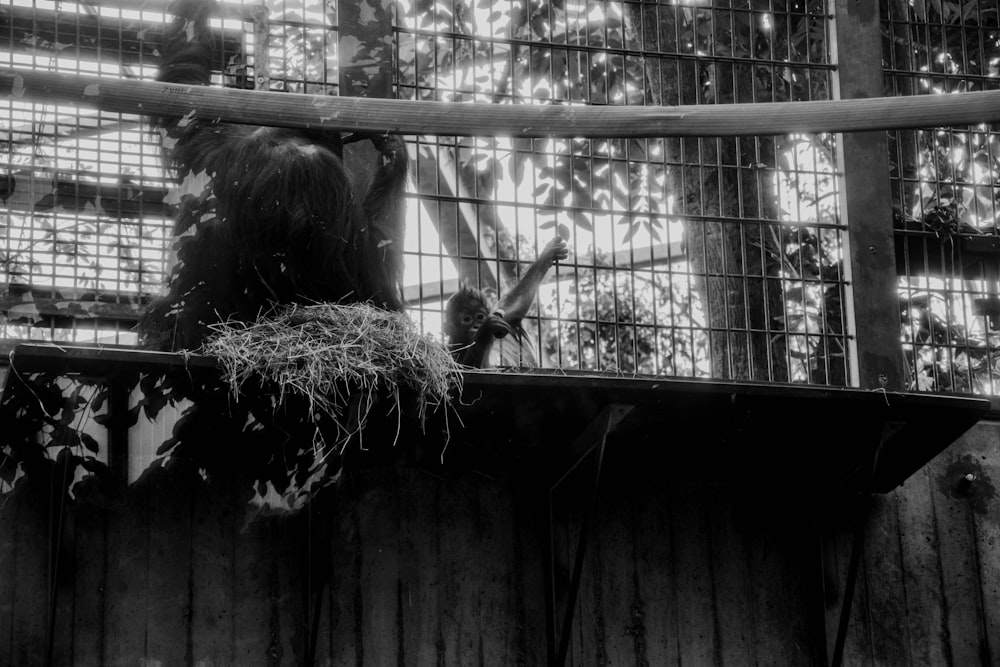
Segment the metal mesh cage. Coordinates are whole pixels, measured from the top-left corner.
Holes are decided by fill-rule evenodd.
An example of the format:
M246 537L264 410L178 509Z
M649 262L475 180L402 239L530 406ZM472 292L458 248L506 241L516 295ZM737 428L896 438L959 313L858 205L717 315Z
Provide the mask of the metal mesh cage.
M789 134L777 137L624 139L410 136L412 171L406 234L406 295L410 314L428 333L441 335L443 304L463 281L504 296L547 242L558 234L570 245L570 256L550 271L526 326L540 365L573 369L842 385L850 376L845 309L844 228L840 220L836 145L831 135ZM579 2L554 0L532 3L403 2L343 5L310 2L226 3L212 27L218 31L216 85L320 94L384 94L402 98L485 104L626 105L718 104L826 99L832 87L827 7L821 0L695 3ZM40 337L131 342L130 322L162 281L172 201L154 140L141 119L71 107L4 102L9 124L1 167L11 184L6 202L7 338ZM7 65L130 78L153 78L166 3L16 2L0 17Z
M969 127L930 128L890 133L890 141L904 353L912 374L912 389L996 394L1000 365L997 347L1000 342L1000 243L997 205L1000 198L997 177L1000 137L995 126L986 124ZM943 94L996 88L1000 50L997 40L998 18L996 2L965 2L958 13L952 3L912 5L892 0L882 2L883 32L887 95Z

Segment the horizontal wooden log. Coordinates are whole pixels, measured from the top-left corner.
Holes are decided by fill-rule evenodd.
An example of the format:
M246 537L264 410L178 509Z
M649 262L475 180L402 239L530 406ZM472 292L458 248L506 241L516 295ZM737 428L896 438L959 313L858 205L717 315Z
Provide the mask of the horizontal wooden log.
M795 132L848 132L1000 122L1000 91L905 97L799 102L664 107L654 106L586 106L473 104L338 97L214 88L64 74L21 69L0 69L0 96L15 100L78 103L113 112L175 116L192 113L200 118L259 125L361 132L463 136L482 135L533 137L589 137L728 136L774 135Z

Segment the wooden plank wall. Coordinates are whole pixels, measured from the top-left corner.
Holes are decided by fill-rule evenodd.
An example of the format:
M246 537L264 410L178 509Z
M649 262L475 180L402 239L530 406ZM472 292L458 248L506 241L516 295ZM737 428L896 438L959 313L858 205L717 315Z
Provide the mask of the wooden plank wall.
M827 665L833 655L859 502L853 498L819 509L798 496L771 487L747 488L688 482L655 482L661 471L636 469L604 485L598 512L596 534L584 573L572 648L573 665ZM867 518L863 556L847 636L844 666L1000 666L1000 453L1000 424L984 421L890 494L876 496ZM566 554L572 553L571 539L561 545Z
M506 485L474 474L447 480L418 470L386 468L357 473L344 484L341 505L310 527L305 516L292 521L263 517L248 523L234 502L235 494L210 487L198 473L177 465L154 468L129 489L127 497L110 505L77 503L65 534L52 639L53 665L305 665L307 627L313 627L302 591L322 590L322 605L316 628L315 664L390 665L544 664L545 651L543 577L537 507ZM45 490L24 484L0 502L0 665L45 665L48 648L48 526L52 515ZM332 538L324 551L311 551L305 536L327 527ZM329 580L310 577L309 558L327 559Z
M577 665L823 665L823 618L819 563L820 548L814 515L803 512L793 498L781 498L768 489L763 498L729 485L663 479L659 470L636 468L605 484L600 495L593 540L586 557L569 664ZM575 534L576 525L565 532Z
M304 665L314 636L315 665L543 665L546 659L544 513L539 494L518 481L467 472L441 477L416 468L377 468L349 474L332 510L291 521L262 517L248 523L238 492L207 484L198 472L173 464L149 470L121 499L109 502L88 490L64 510L63 530L47 489L25 484L0 501L0 665L44 665L51 646L52 665ZM669 479L664 471L648 467L609 475L599 496L573 627L570 665L820 665L831 652L851 541L850 513L818 513L794 493ZM877 498L870 521L845 656L848 665L996 665L1000 659L1000 505L994 486L1000 478L1000 424L981 424L893 493ZM582 502L566 497L557 510L559 563L570 563ZM323 548L310 549L307 534L320 535ZM560 567L555 583L565 587L570 572Z
M917 665L992 666L1000 664L1000 496L1000 423L983 421L892 493L877 497L866 530L865 546L845 651L845 665ZM832 522L826 527L828 572L840 578L831 580L828 624L833 629L840 599L834 594L842 588L850 551L847 527Z

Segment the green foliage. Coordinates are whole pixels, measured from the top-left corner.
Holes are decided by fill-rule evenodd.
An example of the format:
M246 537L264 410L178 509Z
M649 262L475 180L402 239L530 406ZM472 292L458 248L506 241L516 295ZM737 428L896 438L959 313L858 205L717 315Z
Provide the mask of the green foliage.
M107 387L92 380L82 379L73 382L65 377L43 373L23 376L13 367L0 407L0 423L5 425L0 431L0 489L9 488L25 475L47 484L54 500L67 497L82 475L88 487L98 486L106 496L115 492L115 486L106 461L101 458L99 443L88 431L89 424L106 424L107 414L102 411L107 395ZM138 411L131 411L124 419L134 421Z
M362 408L378 418L366 424L363 433L348 424L355 436L350 449L342 446L343 423L315 411L309 397L284 392L271 383L245 382L238 398L215 370L185 369L163 373L145 373L130 379L118 376L103 383L90 378L45 373L21 374L14 370L0 407L0 418L6 427L0 431L0 494L27 477L52 489L54 499L66 500L84 493L93 498L113 499L124 492L126 471L111 471L106 448L89 432L93 426L129 430L140 421L173 420L170 436L157 447L155 467L170 459L200 473L209 482L243 490L245 499L278 511L297 510L312 499L317 491L337 479L346 457L357 454L360 445L372 456L388 456L401 428L411 435L405 452L398 450L395 454L412 456L426 435L438 455L443 441L438 416L417 422L417 396L408 390L391 397L383 391L371 391L350 404L338 420L360 419ZM117 383L116 389L138 397L118 415L107 407L111 383ZM384 419L392 409L399 413Z
M557 299L542 306L541 314L546 324L543 330L542 349L547 365L591 370L698 377L708 377L706 334L698 295L688 274L645 271L615 270L609 267L590 270L580 270ZM607 265L607 256L598 256L599 263ZM556 315L560 315L564 321L555 321Z

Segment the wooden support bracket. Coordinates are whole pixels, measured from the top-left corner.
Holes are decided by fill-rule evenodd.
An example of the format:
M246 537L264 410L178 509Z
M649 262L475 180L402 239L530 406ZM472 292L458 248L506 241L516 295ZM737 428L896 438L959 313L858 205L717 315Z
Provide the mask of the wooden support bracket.
M548 490L547 516L549 545L547 575L547 602L548 662L551 667L560 667L565 664L568 652L574 612L579 591L586 547L590 532L590 525L597 501L597 495L602 472L607 437L628 414L633 409L632 405L612 403L606 406L587 426L570 446L570 464ZM592 478L588 486L590 497L584 506L576 548L573 558L573 569L568 589L558 585L559 559L555 543L556 528L554 499L557 490L591 459L593 460Z
M901 426L898 422L888 421L883 423L881 435L878 443L871 455L869 474L864 483L863 496L856 516L850 558L837 631L831 662L831 667L840 667L843 661L844 651L861 556L863 551L867 521L872 505L876 475L878 470L879 458L885 444L889 440L900 430Z

